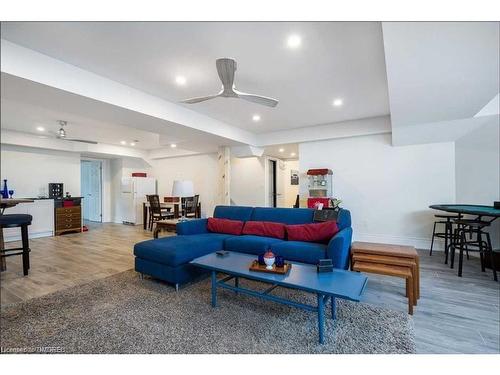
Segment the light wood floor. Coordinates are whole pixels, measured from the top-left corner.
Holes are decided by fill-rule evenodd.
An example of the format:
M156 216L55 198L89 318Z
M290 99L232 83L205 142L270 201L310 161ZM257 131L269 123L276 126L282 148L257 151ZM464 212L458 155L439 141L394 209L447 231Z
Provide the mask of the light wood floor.
M443 255L439 252L429 258L427 251L420 251L421 261L421 298L413 316L418 353L500 353L500 283L493 282L491 272L481 273L478 259L474 259L464 262L464 277L458 278L455 270L451 270L443 264ZM28 277L23 277L20 257L7 257L7 271L1 273L0 300L2 306L8 304L26 300L101 278L133 268L132 248L135 243L142 240L152 238L151 232L143 231L141 226L134 227L117 224L92 225L89 232L31 240L31 269ZM369 281L363 301L406 312L407 306L404 296L404 285L402 279L369 275ZM8 243L7 247L15 246L15 243Z
M30 260L31 268L28 277L23 277L22 268L22 260L20 256L6 257L7 271L1 273L1 305L13 303L44 295L52 292L116 274L134 267L133 246L137 242L152 238L152 232L144 231L141 226L128 226L120 224L89 224L90 231L81 233L67 234L60 236L34 239L30 239ZM19 242L6 243L6 248L20 246Z

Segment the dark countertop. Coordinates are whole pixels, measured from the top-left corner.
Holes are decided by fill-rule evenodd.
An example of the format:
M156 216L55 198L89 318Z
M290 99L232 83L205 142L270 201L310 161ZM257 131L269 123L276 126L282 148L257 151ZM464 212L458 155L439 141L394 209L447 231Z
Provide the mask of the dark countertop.
M37 197L24 197L20 198L16 197L16 198L21 199L42 200L63 200L80 199L84 199L84 197L80 197L72 196L68 198L65 197L61 198Z
M47 200L52 199L54 198L42 197L22 197L26 199L37 200Z

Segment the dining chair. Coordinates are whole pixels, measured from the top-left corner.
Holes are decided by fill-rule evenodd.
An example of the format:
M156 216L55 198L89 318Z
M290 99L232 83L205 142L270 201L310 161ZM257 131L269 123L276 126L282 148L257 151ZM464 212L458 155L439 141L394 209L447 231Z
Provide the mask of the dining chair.
M153 226L155 221L161 220L173 217L173 214L169 212L166 212L162 209L158 195L148 195L147 197L150 207L149 224L149 228L151 232L153 230Z
M29 246L28 227L32 222L32 216L28 214L0 214L0 231L2 232L0 240L1 240L0 247L0 256L4 261L6 257L18 255L22 255L23 271L23 275L27 277L30 267L30 261L29 254L31 250ZM21 245L20 247L5 249L4 245L3 232L3 228L14 228L18 226L21 230Z
M462 277L463 260L464 252L468 253L469 251L478 252L480 257L481 271L485 273L485 265L486 257L489 257L490 263L492 268L494 281L498 281L496 269L494 262L493 250L490 235L485 229L489 227L492 222L484 221L479 218L477 219L458 219L454 221L457 226L450 248L451 268L454 266L455 251L458 250L459 261L458 276Z
M182 198L182 206L183 216L185 217L196 218L199 216L198 213L199 195L194 195L196 196Z
M452 242L453 232L454 220L462 218L460 214L452 215L442 214L433 215L438 219L434 223L431 244L430 248L429 255L432 256L433 252L434 241L436 237L444 239L445 263L446 265L448 262L449 252L449 248ZM438 230L438 225L443 227L444 231L442 232Z

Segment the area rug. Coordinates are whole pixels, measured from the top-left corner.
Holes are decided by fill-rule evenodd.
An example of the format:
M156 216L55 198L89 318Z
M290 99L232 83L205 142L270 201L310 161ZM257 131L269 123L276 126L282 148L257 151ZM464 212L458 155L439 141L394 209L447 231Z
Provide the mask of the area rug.
M413 323L408 314L366 304L338 300L337 320L330 319L328 306L325 325L325 345L318 344L317 314L224 290L219 291L218 308L212 308L210 302L210 283L208 279L189 284L176 292L170 285L147 278L143 279L131 270L116 275L25 302L4 307L1 312L1 352L110 353L415 353ZM315 296L278 287L273 294L312 304L316 302ZM264 289L265 285L243 279L239 285Z

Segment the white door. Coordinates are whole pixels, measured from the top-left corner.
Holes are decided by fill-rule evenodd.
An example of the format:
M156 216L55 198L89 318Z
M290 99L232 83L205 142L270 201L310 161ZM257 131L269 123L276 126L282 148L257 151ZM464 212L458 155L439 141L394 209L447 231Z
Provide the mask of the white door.
M83 200L83 216L84 220L98 222L102 222L102 178L101 174L102 170L102 166L100 161L81 160L81 188Z

